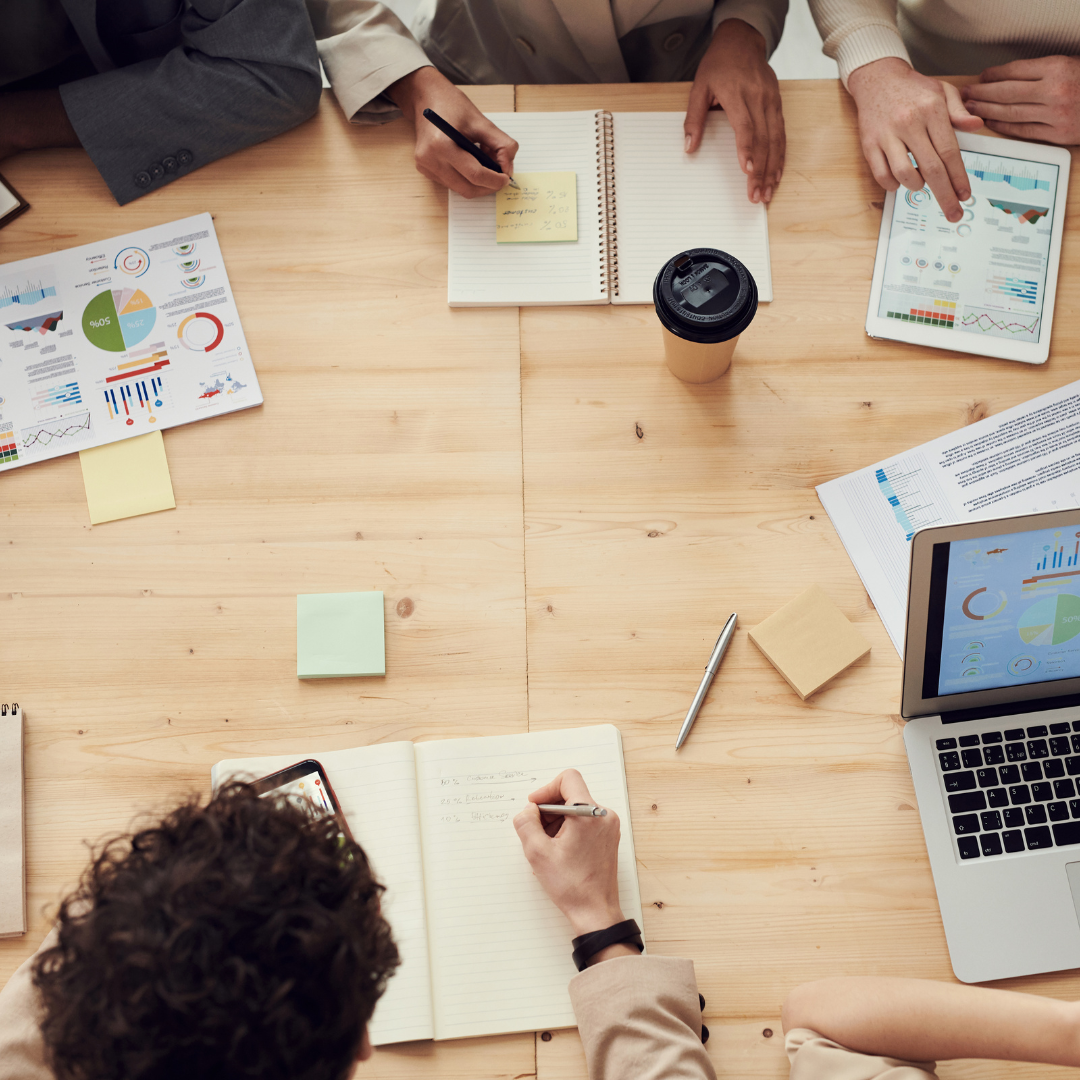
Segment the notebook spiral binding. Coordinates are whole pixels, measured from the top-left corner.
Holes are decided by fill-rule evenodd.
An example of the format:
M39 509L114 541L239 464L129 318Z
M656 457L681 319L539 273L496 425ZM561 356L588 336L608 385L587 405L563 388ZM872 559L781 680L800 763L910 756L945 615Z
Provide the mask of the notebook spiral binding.
M601 292L611 296L619 296L619 278L617 236L617 217L615 179L613 126L612 113L602 110L598 114L596 140L597 156L601 166L597 197L598 215L603 253L601 271Z
M9 707L6 703L1 705L0 706L0 716L5 716L9 715ZM10 705L10 715L15 715L18 711L19 707L17 702Z

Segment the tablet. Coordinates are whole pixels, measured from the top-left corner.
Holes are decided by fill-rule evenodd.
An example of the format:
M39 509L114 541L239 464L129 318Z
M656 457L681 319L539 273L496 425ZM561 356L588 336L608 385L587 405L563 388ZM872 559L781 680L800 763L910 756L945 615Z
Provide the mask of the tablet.
M1037 364L1045 362L1048 355L1071 158L1068 149L976 135L956 133L972 189L960 223L948 223L929 187L886 194L865 329L873 337Z

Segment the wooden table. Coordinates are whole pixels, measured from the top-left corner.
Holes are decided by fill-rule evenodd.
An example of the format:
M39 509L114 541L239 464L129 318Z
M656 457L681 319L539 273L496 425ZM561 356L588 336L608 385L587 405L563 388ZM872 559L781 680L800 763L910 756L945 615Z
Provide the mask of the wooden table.
M852 104L837 82L782 83L789 142L787 171L769 214L776 301L762 308L728 375L712 386L685 386L665 373L655 319L647 307L447 309L445 195L413 171L409 127L349 128L330 96L303 128L210 166L121 210L80 151L23 154L4 168L35 209L0 234L0 261L15 260L211 209L267 403L260 409L167 432L177 510L90 528L76 456L6 473L0 486L3 695L26 708L29 935L0 944L0 981L39 944L55 901L75 882L93 842L208 785L209 766L221 757L616 722L623 732L649 948L694 958L721 1077L786 1077L778 1007L791 986L822 975L868 973L953 978L900 735L899 660L815 494L813 486L1078 378L1080 246L1066 239L1050 363L1038 368L868 340L862 328L882 198L859 154ZM817 581L874 643L870 657L805 704L747 641L745 630ZM369 589L387 593L387 677L299 683L294 668L295 593ZM576 1031L384 1048L358 1076L577 1080L586 1074ZM478 88L469 92L488 110L683 109L687 85ZM742 627L691 738L676 760L672 742L718 628L733 609ZM941 1067L942 1077L1049 1077L1065 1070L958 1062ZM1080 979L1056 975L1014 981L1030 992L1077 996Z

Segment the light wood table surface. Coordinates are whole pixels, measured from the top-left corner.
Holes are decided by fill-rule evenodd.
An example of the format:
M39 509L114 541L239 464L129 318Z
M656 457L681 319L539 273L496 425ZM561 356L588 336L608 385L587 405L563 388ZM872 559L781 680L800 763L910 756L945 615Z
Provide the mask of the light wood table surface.
M882 198L858 152L853 106L837 82L782 83L788 130L787 170L768 216L776 301L762 306L727 375L710 387L687 387L665 373L656 318L645 306L449 310L446 305L446 195L414 172L409 127L349 128L329 94L313 122L119 209L80 150L22 155L4 170L35 208L0 234L0 261L11 261L211 210L267 403L262 408L166 432L177 510L90 528L76 455L7 473L0 479L0 611L6 615L1 695L27 710L29 935L0 944L0 982L39 944L55 901L75 882L93 842L207 784L210 764L221 757L615 722L623 731L647 939L652 950L694 958L720 1077L786 1077L778 1006L792 985L828 974L879 973L952 979L901 737L898 658L814 492L814 486L1078 378L1080 244L1066 237L1050 363L1038 368L868 340L862 328ZM870 657L803 704L746 639L746 630L816 581L874 643ZM300 683L295 676L295 594L380 588L387 594L387 678ZM576 1031L385 1048L357 1076L580 1079L586 1074ZM684 109L688 86L481 87L469 92L488 110ZM676 759L673 740L718 630L732 609L741 628L689 741ZM1064 1069L958 1062L941 1066L942 1077L1051 1077ZM1064 996L1080 994L1075 976L1016 979L1015 988Z

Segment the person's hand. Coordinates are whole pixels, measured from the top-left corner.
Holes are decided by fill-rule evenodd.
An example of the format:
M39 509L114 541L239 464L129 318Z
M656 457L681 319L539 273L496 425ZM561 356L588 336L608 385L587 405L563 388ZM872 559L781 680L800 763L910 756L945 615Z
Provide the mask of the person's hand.
M583 818L540 814L537 803L589 803L593 800L579 771L567 770L529 796L530 804L514 818L514 825L532 870L548 895L570 922L575 937L603 929L623 921L618 892L617 867L620 828L619 817L610 808L604 818ZM624 951L636 954L638 950L625 946Z
M0 160L24 150L49 147L77 147L81 144L67 116L58 90L19 91L0 94Z
M1020 60L983 70L979 82L962 88L961 95L969 113L982 118L990 129L1006 135L1064 145L1080 144L1080 58L1058 55L1029 60Z
M928 185L948 221L955 222L963 217L960 202L970 197L970 187L953 128L968 132L980 129L983 121L966 110L958 90L950 84L916 73L905 61L890 56L858 68L849 76L848 88L856 102L862 151L877 182L887 191L895 191L901 184L914 191ZM913 166L908 154L913 156L919 167Z
M747 176L747 196L753 202L769 202L783 172L786 144L782 107L777 78L767 62L765 40L758 31L740 19L729 19L720 24L698 66L690 95L684 126L686 152L692 153L700 146L709 108L716 103L725 111L734 131L740 165Z
M390 86L385 92L415 127L415 161L418 172L468 198L487 195L499 190L509 182L519 144L484 117L470 99L433 67L426 66L411 73ZM503 170L502 175L486 168L422 116L424 108L430 108L495 159Z

